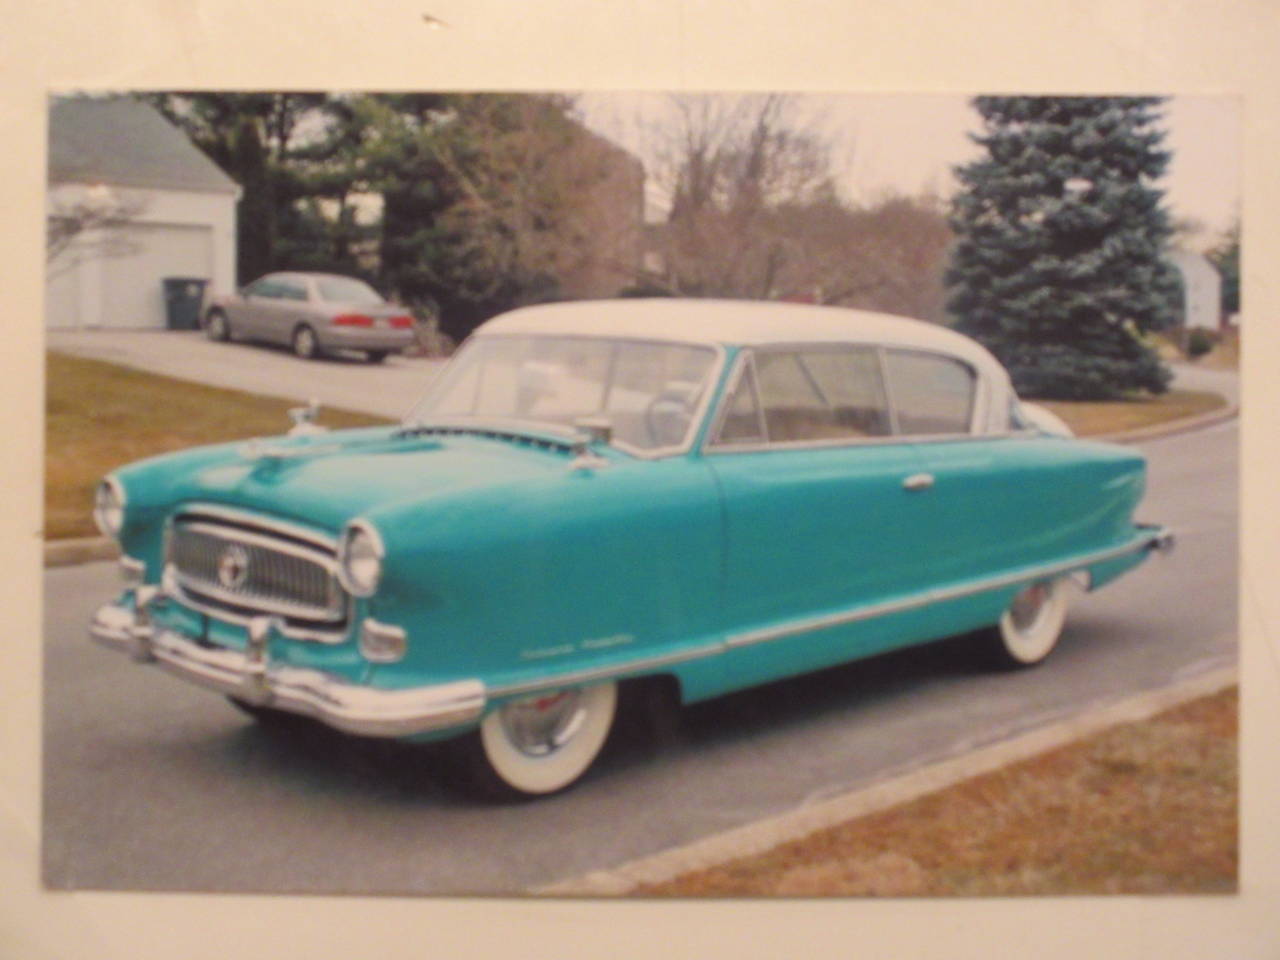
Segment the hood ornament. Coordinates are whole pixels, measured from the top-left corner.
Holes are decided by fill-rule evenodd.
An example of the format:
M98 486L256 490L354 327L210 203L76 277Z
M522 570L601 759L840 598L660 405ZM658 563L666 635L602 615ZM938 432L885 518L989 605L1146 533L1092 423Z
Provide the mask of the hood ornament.
M320 403L318 398L309 398L307 406L292 408L288 411L289 415L293 422L293 426L288 432L288 436L304 436L327 432L326 428L314 422L320 410Z
M600 456L591 449L593 445L608 445L612 438L612 424L607 417L584 417L576 420L574 425L579 431L573 441L571 449L575 458L570 464L570 470L575 472L602 469L610 465L608 460Z

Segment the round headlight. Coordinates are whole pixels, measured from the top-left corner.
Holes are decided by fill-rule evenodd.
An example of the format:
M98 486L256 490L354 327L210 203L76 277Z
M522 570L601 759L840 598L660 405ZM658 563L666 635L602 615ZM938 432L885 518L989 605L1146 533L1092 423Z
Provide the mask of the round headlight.
M114 538L118 536L124 522L125 498L123 487L114 476L107 476L96 486L93 515L97 527L103 534Z
M382 568L382 562L385 552L381 539L374 527L366 521L356 520L349 524L343 533L338 550L338 576L343 587L355 596L369 597L376 591Z

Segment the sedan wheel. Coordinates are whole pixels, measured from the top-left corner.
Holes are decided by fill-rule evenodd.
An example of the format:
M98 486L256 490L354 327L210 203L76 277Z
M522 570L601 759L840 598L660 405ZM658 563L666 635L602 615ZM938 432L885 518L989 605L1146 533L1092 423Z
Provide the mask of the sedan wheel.
M612 726L616 710L617 688L612 682L586 688L552 691L505 703L485 717L474 741L472 785L491 796L526 798L550 794L569 787L585 773L602 749Z
M206 335L211 340L220 342L227 341L230 337L230 327L226 317L221 311L213 311L208 316L206 322Z
M297 328L294 333L292 343L294 353L300 358L309 360L317 358L319 354L319 347L316 335L312 328L304 325Z
M1025 667L1041 663L1055 648L1065 624L1069 578L1061 577L1053 580L1032 583L1017 593L1002 616L996 629L994 653L1001 665L1009 667Z

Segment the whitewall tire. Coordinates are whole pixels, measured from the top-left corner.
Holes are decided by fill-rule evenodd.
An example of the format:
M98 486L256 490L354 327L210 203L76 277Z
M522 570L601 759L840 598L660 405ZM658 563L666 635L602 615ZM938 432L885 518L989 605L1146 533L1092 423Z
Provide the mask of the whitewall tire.
M473 771L475 784L491 795L514 797L536 797L561 791L576 782L589 768L602 749L612 727L617 707L617 685L610 682L584 688L575 688L543 693L505 703L485 716L474 744L477 755L472 759L482 767Z
M1065 624L1071 580L1067 576L1028 584L1018 591L1001 617L993 636L993 652L1000 665L1013 668L1033 666L1045 660L1057 645Z

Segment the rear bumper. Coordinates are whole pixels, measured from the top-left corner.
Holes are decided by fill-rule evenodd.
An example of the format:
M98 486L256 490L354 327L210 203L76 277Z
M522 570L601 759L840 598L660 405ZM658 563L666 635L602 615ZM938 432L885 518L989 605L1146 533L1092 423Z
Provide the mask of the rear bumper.
M414 332L410 329L383 327L367 327L325 326L321 325L316 328L317 337L322 347L333 349L376 350L394 351L401 350L409 346L414 341Z
M141 612L120 604L108 604L97 610L90 627L90 638L107 647L130 655L136 662L153 664L192 683L257 704L312 717L339 730L366 736L401 737L465 726L479 719L486 702L486 689L478 679L403 690L381 690L355 684L319 671L269 663L262 648L256 653L206 645L175 631L153 626L143 605Z

